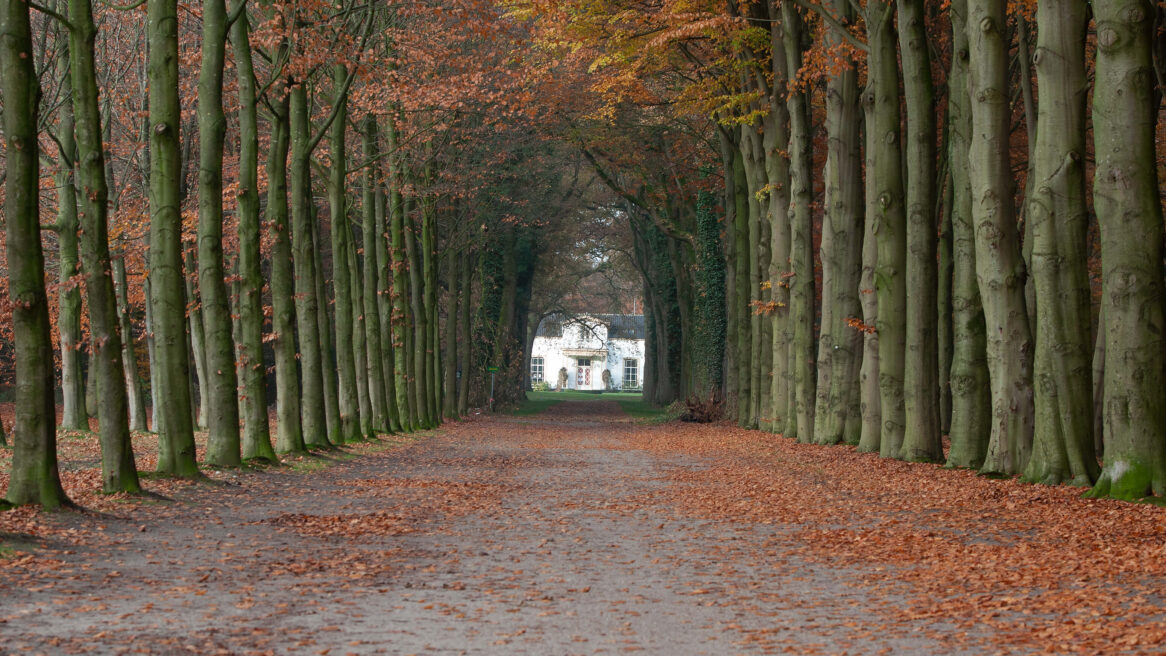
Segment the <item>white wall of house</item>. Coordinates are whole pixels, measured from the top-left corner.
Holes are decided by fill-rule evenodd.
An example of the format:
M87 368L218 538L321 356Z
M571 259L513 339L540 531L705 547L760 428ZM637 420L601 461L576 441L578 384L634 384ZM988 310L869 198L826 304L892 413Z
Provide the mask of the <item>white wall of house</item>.
M644 339L608 339L607 325L597 320L584 320L564 324L561 337L535 336L531 353L532 381L538 381L541 365L541 378L553 389L558 389L560 368L567 368L567 389L588 390L604 390L603 371L610 372L612 389L622 389L627 381L630 387L642 387L644 362ZM629 376L634 376L634 380L627 380Z

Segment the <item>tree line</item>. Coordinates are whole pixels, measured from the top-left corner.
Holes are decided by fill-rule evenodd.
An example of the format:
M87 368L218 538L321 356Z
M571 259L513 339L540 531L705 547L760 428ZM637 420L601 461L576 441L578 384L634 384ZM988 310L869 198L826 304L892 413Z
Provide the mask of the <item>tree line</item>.
M57 507L69 503L56 471L57 383L62 429L87 430L96 417L104 492L139 492L131 431L156 431L158 473L198 477L200 465L223 467L400 432L430 429L489 401L482 374L488 366L521 367L521 325L535 242L549 228L540 221L561 185L548 147L507 123L516 111L498 98L529 86L503 58L520 31L493 20L484 32L477 18L498 13L490 2L447 2L439 8L378 3L249 0L190 3L154 0L123 6L80 0L54 0L43 5L5 0L0 18L3 46L4 212L11 332L3 337L15 346L15 419L8 503ZM195 445L198 430L206 430L206 447Z
M627 211L644 273L652 399L718 406L742 425L822 444L845 443L895 459L934 462L1040 483L1091 486L1090 495L1134 498L1166 492L1166 401L1158 385L1164 374L1162 169L1163 9L1148 0L1065 1L779 0L644 3L613 1L526 4L540 26L540 42L593 96L566 127Z

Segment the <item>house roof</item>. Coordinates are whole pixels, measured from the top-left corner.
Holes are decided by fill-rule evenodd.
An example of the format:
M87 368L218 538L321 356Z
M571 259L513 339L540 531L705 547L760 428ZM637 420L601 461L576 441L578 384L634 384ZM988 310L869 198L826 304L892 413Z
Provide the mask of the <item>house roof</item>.
M566 324L594 319L608 325L608 339L629 339L633 340L646 339L646 327L644 315L612 314L601 314L576 317L570 317L560 314L554 314L543 319L538 328L535 336L544 337L561 337L563 333L563 328Z

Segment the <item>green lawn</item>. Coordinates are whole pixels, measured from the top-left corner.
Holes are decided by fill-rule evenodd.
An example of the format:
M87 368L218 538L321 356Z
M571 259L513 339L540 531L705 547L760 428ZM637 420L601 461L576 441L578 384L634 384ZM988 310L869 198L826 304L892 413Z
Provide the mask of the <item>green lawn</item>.
M642 395L638 392L612 392L596 393L573 391L555 392L551 390L541 392L527 392L527 399L512 414L519 416L530 416L538 414L555 405L566 402L591 401L601 400L608 401L616 401L627 415L642 420L655 420L665 416L666 408L658 408L643 400Z

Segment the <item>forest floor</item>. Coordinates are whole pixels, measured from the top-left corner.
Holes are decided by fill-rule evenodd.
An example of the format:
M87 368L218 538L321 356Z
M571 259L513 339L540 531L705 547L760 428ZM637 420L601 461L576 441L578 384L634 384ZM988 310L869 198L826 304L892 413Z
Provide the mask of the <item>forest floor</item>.
M856 453L851 447L815 447L726 425L647 423L624 412L625 402L595 399L543 404L539 413L477 417L416 438L377 441L305 458L277 468L212 473L209 482L146 480L155 498L95 496L92 448L63 447L65 484L87 510L51 513L19 509L0 514L0 653L582 654L883 653L1163 653L1166 639L1166 508L1080 498L1078 489L1035 486ZM79 435L65 438L86 445L96 439Z

